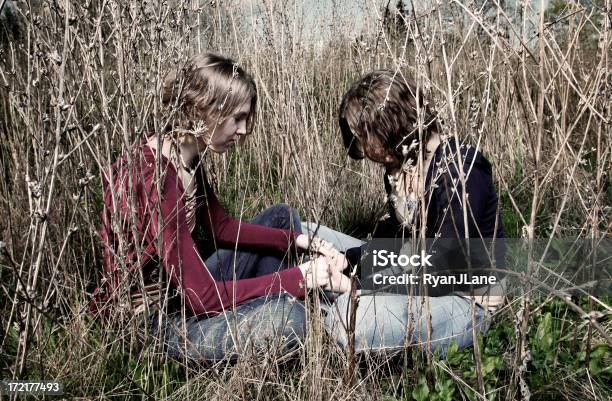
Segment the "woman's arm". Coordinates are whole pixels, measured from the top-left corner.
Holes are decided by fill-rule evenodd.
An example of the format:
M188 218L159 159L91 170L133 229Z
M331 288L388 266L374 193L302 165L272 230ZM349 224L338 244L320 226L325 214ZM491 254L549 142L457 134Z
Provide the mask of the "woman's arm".
M241 249L264 250L273 249L284 253L294 244L300 233L296 231L268 227L260 225L248 223L228 216L218 200L209 184L204 179L205 195L205 199L203 224L208 232L213 234L218 246L232 248L237 245Z
M187 225L183 201L178 196L178 185L175 174L166 174L162 190L162 200L157 199L157 192L154 188L151 192L149 213L151 217L148 239L154 243L161 237L162 246L157 252L172 283L182 290L188 305L195 314L208 314L221 311L250 299L284 290L297 297L304 297L305 291L302 273L298 267L290 268L269 275L248 279L234 281L216 282L207 269L199 255ZM153 180L150 176L147 180L150 186ZM260 239L252 239L256 244ZM261 238L261 244L267 239ZM159 204L160 213L156 210ZM225 225L233 223L225 221Z
M482 216L489 194L491 176L477 168L473 168L469 175L465 175L466 203L462 201L463 186L461 184L458 172L453 165L437 182L438 187L434 191L435 201L430 206L435 205L435 209L427 212L436 214L436 220L433 228L435 232L427 234L435 237L430 244L432 248L430 262L433 267L428 272L441 275L454 275L470 271L474 274L483 268L488 266L488 252L485 241L480 237L487 238L486 234L482 233L483 225ZM428 289L428 294L434 296L446 295L454 291L470 289L467 285L440 285ZM464 212L467 213L467 228L464 219Z

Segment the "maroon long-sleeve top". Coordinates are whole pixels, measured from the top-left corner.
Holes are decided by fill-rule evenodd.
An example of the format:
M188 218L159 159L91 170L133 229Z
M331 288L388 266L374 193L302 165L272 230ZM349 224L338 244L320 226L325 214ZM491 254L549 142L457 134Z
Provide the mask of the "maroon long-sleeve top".
M128 181L129 171L126 155L119 159L112 167L112 180L109 175L103 180L104 200L103 222L100 232L103 243L103 261L105 276L103 283L95 292L90 308L94 312L99 310L99 303L108 301L125 276L122 272L141 268L156 255L160 260L172 284L179 289L194 314L214 314L257 297L285 291L297 297L303 297L305 292L302 273L297 266L264 276L233 281L217 282L208 271L197 249L187 223L183 197L184 189L174 166L165 156L161 155L161 177L156 174L156 159L154 151L143 142L132 151L132 184ZM210 186L205 182L205 198L197 203L199 223L214 237L216 247L286 252L300 233L246 223L228 216L220 204ZM158 195L157 180L161 180L161 199ZM119 259L121 242L123 246L125 258ZM140 244L141 252L137 252L136 244Z

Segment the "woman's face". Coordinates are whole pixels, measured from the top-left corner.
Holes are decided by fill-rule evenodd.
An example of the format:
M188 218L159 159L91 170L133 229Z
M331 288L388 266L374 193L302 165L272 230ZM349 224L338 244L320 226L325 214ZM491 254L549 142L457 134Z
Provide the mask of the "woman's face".
M365 157L374 162L378 163L391 170L401 167L401 161L398 161L390 152L386 150L385 146L376 139L369 142L371 143L365 143L361 138L366 136L363 134L358 134L345 142L345 147L348 143L347 147L349 156L357 160L362 159Z
M206 145L212 150L217 153L224 153L240 139L246 137L247 133L247 120L251 111L251 102L247 101L226 118L223 122L212 129L212 134Z

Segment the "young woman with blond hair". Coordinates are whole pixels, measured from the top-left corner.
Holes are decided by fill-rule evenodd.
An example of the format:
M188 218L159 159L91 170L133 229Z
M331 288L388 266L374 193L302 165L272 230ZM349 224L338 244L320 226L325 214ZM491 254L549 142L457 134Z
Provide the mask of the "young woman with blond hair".
M325 241L302 234L300 218L296 211L286 205L276 205L264 210L249 223L227 216L208 181L200 157L206 150L222 154L252 133L257 99L256 87L253 78L228 58L208 53L192 57L165 80L163 98L168 124L161 134L144 138L114 164L104 183L104 207L101 235L104 241L104 283L92 304L94 310L119 307L122 290L130 295L132 312L149 311L151 332L161 337L169 354L176 358L215 360L237 357L251 350L286 353L301 344L307 328L302 299L307 289L319 287L340 292L348 291L348 278L341 273L345 263L339 252ZM287 264L294 253L311 247L321 255L294 267ZM159 286L166 281L170 286Z

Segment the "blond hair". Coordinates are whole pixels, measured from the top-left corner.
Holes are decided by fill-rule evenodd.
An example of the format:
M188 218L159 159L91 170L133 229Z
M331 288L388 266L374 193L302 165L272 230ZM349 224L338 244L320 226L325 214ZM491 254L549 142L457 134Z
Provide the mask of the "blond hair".
M247 119L247 133L251 132L253 127L257 97L256 85L252 77L230 59L213 53L204 53L193 56L185 63L181 69L171 71L165 78L163 89L163 104L176 112L174 121L185 128L190 128L195 120L202 119L209 126L219 124L246 102L250 102L250 113Z

